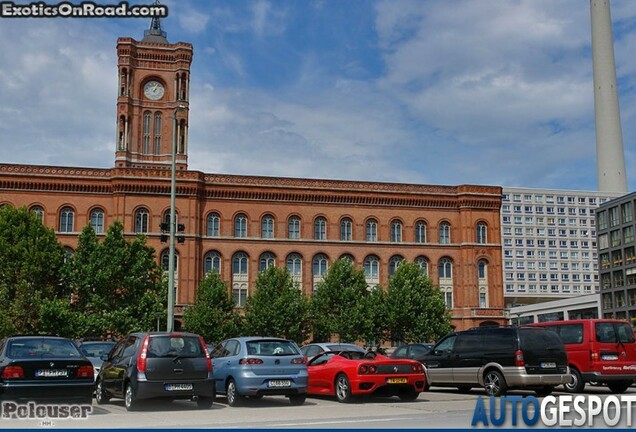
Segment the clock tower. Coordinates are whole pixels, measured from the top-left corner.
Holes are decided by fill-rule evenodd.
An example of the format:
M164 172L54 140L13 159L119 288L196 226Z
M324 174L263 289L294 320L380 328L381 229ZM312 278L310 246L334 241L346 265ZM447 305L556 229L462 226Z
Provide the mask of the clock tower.
M176 170L187 170L189 94L190 69L193 53L192 44L180 42L172 44L167 39L159 18L153 18L149 29L145 31L143 39L139 41L129 38L119 38L117 42L119 85L117 103L117 133L115 166L119 168L129 167L136 168L171 169L172 153L173 140L176 141Z

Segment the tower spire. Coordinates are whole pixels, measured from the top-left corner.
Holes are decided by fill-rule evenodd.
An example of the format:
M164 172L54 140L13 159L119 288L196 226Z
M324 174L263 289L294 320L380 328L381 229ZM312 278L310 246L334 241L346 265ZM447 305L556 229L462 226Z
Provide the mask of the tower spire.
M144 31L144 37L141 42L149 42L154 43L169 44L167 37L167 33L161 29L161 25L160 18L157 16L151 19L150 29ZM155 0L155 5L160 5L159 0Z

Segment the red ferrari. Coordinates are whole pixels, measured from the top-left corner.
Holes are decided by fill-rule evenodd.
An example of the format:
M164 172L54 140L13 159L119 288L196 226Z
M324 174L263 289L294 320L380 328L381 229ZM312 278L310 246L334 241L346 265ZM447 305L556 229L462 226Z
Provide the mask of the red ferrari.
M405 359L393 359L380 355L370 358L363 353L351 351L333 351L321 353L308 361L308 373L309 377L308 394L336 396L338 402L349 402L354 395L372 395L392 396L397 395L402 400L414 401L425 388L426 380L424 366L416 361Z

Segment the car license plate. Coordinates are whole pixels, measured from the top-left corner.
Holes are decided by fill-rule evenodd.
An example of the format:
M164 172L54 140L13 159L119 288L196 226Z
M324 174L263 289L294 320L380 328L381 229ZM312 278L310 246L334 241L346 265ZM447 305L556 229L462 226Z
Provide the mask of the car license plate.
M614 354L603 354L602 356L601 354L601 359L604 360L608 360L613 361L618 360L618 355Z
M552 369L556 368L556 363L554 362L541 362L540 365L541 368L546 369Z
M387 381L388 384L405 384L408 382L407 379L408 378L388 378Z
M272 380L268 381L268 387L272 388L289 387L291 386L291 381L289 380Z
M64 369L44 369L42 370L36 370L35 372L35 376L38 377L67 377L68 375L68 370Z
M193 390L193 384L166 384L165 386L165 390L168 391L189 391Z

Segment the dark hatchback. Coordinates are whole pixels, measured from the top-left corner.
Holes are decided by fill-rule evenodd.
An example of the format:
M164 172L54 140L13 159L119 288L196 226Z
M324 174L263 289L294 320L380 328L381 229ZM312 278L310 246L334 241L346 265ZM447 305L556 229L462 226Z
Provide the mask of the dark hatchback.
M104 362L96 381L96 400L98 404L107 403L111 397L124 398L126 410L134 410L138 404L139 400L156 398L171 399L189 399L197 402L199 408L208 408L212 406L215 393L211 360L202 336L190 333L133 333L119 341L109 354L103 358Z
M76 401L80 403L91 404L94 385L93 367L90 361L84 357L73 342L67 338L43 336L22 336L18 337L10 337L0 341L0 399L14 399L39 400L58 399L68 401Z

